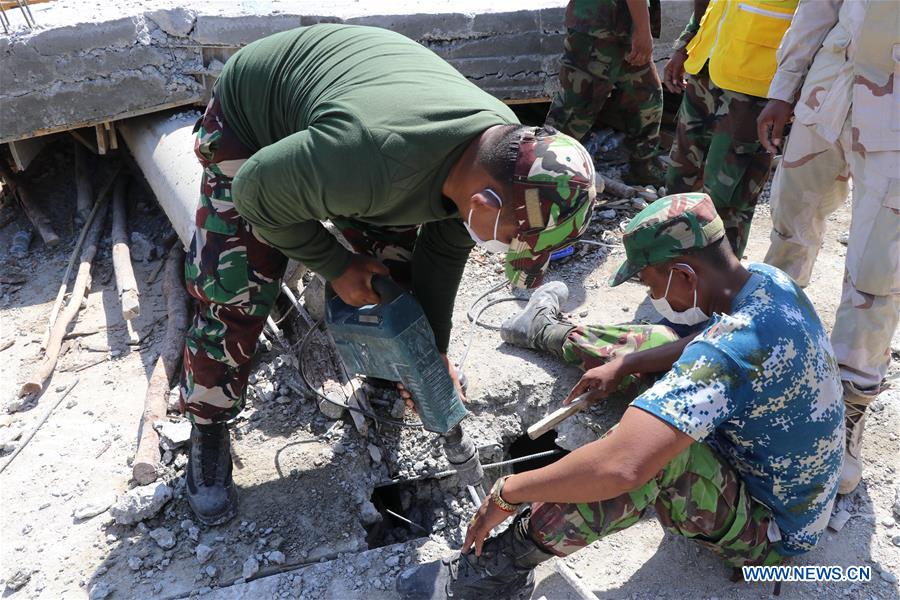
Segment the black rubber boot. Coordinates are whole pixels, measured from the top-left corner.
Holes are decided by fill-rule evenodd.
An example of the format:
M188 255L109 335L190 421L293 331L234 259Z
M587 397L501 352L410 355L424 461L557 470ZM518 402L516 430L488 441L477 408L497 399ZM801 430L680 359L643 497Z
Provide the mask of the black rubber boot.
M533 568L555 556L541 549L527 533L530 508L517 517L509 528L485 542L481 556L476 558L474 550L468 554L457 553L454 557L430 563L405 571L398 579L397 590L403 599L416 600L469 600L480 599L491 600L528 598L534 586Z
M634 160L630 162L628 174L625 178L625 183L629 185L651 185L658 188L665 184L665 168L662 162L658 158L654 158L641 160Z
M575 326L562 322L560 315L560 306L568 299L568 289L563 282L550 282L539 287L532 295L523 311L506 319L501 326L501 339L510 344L522 347L547 351L559 356L562 350L562 344Z
M226 423L215 423L208 425L200 425L194 424L191 433L189 458L186 471L186 488L189 505L200 522L208 526L221 524L233 518L237 511L237 495L232 476L232 461L230 451L230 436Z

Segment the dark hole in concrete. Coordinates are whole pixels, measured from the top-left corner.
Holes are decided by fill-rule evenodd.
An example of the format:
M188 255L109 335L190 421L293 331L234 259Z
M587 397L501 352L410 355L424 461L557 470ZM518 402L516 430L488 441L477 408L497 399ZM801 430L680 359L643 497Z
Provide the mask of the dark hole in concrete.
M540 468L553 463L569 453L555 444L557 433L554 429L537 438L533 440L525 434L514 440L510 446L507 454L509 459L519 458L547 451L558 450L558 454L533 459L511 465L512 474Z
M445 537L452 536L461 538L460 523L469 518L474 509L469 501L467 492L459 488L455 476L439 479L427 479L413 482L392 484L374 488L371 500L381 516L380 520L366 527L368 548L375 548L406 541L437 533ZM482 453L482 463L519 458L546 451L558 451L555 454L497 468L490 468L485 471L484 487L488 488L499 476L540 468L558 460L568 453L555 444L556 432L551 431L533 441L526 435L522 435L510 444L502 458L496 455L489 457Z
M416 482L395 484L374 488L371 501L381 515L381 520L367 527L367 542L370 548L374 548L427 536L437 529L442 529L446 524L447 509L442 498L443 494L437 481L433 480L425 480Z

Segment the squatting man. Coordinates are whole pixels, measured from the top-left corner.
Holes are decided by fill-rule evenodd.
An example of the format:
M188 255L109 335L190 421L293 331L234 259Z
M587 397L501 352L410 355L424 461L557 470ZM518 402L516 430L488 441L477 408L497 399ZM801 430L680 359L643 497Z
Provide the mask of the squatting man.
M380 301L371 284L373 274L386 274L412 291L421 304L446 361L453 305L468 254L476 243L506 255L506 275L515 286L537 286L553 251L576 240L590 222L595 196L593 163L579 142L553 129L521 126L510 108L470 82L434 53L400 34L377 28L327 24L295 29L260 39L237 52L224 67L206 111L197 124L195 151L204 169L195 232L186 259L186 286L196 303L186 339L180 401L194 424L186 476L188 502L199 521L211 526L231 519L238 511L227 422L241 410L257 339L276 299L288 258L296 259L325 278L344 301L356 307ZM347 250L322 224L327 219L339 229L354 250ZM450 376L459 381L448 361Z
M707 194L691 193L664 197L634 216L624 233L626 259L610 283L615 286L635 277L644 285L655 308L672 323L706 327L683 339L663 325L577 326L560 320L560 306L567 298L567 287L555 281L535 291L523 312L504 322L500 333L506 342L549 353L587 370L565 402L587 391L596 400L614 393L637 394L618 424L602 438L578 449L547 467L500 478L469 524L461 554L402 572L397 588L406 599L501 598L527 591L533 584L533 568L552 557L569 555L602 537L631 526L650 505L667 531L690 538L718 555L730 566L779 564L784 558L811 550L825 529L837 491L844 445L844 410L838 365L825 330L808 297L792 279L776 268L758 263L743 267L727 242L723 223ZM512 524L493 538L489 533L513 514Z

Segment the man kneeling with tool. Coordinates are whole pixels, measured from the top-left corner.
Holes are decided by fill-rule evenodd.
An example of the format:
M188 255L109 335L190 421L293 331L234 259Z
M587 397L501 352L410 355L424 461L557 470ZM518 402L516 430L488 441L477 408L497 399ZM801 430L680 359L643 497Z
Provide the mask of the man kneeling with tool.
M830 517L843 454L843 409L837 364L823 326L805 293L783 272L763 264L741 265L724 239L726 230L706 194L683 194L662 198L635 216L624 233L627 259L612 280L614 287L637 275L660 312L672 321L709 322L704 331L679 341L663 326L579 327L561 322L559 311L568 294L564 284L550 283L536 291L525 310L502 325L505 341L548 352L588 369L565 402L585 393L593 400L628 387L640 388L647 374L668 372L631 402L618 425L602 437L549 466L499 479L469 525L461 554L402 573L397 586L408 598L495 598L531 589L534 566L555 556L566 556L604 536L632 525L651 504L667 531L694 539L733 566L774 564L814 547ZM518 511L510 527L488 540L491 530Z
M236 501L227 420L240 413L257 338L277 297L288 258L295 258L324 277L342 300L355 307L380 302L370 283L374 274L386 274L412 291L423 308L445 362L454 300L468 254L477 242L506 255L506 275L516 286L537 286L552 251L577 239L589 222L595 194L592 161L580 143L553 130L521 126L507 105L479 89L431 51L401 35L378 28L324 24L279 33L247 45L230 58L216 84L214 96L198 124L195 150L204 169L195 233L186 259L186 287L197 303L186 343L180 399L194 424L186 478L188 502L203 524L220 524L236 514ZM329 219L354 248L349 252L322 224Z

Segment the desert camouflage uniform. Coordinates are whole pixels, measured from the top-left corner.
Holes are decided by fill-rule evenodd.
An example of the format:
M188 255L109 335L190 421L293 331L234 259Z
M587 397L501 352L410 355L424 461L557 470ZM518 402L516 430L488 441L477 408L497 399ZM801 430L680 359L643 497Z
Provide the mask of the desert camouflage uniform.
M728 239L737 256L741 257L746 246L757 199L766 181L771 163L771 157L757 140L756 119L766 103L766 99L719 88L710 79L707 65L697 75L689 75L678 115L674 144L670 153L671 163L666 174L666 184L669 194L702 191L710 196L724 222Z
M842 296L831 338L841 369L841 378L862 390L878 389L890 363L890 343L900 315L900 98L895 90L900 73L900 37L897 29L900 13L897 2L816 1L801 0L798 15L779 52L779 69L770 88L769 97L793 103L797 90L796 118L772 187L772 243L764 261L788 272L802 286L807 285L824 236L826 219L845 202L853 179L852 217L845 266Z
M662 86L653 61L637 67L624 60L631 49L631 18L624 3L616 0L570 0L567 8L565 49L560 68L560 90L555 94L546 123L581 141L601 116L603 121L626 133L625 143L633 161L647 160L657 155L659 142L659 131L662 114Z
M186 287L198 306L187 334L180 388L183 407L190 418L200 424L231 419L242 409L247 381L258 338L278 295L287 260L284 255L254 234L252 226L236 212L231 197L232 178L252 152L241 143L225 121L218 101L214 97L196 128L195 152L203 167L200 201L196 216L196 229L186 257L185 273ZM347 221L337 225L356 251L383 259L397 281L409 281L411 249L417 228L377 227L356 221Z

